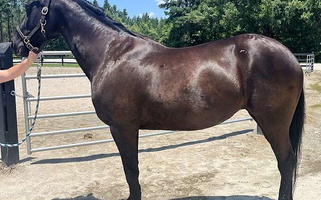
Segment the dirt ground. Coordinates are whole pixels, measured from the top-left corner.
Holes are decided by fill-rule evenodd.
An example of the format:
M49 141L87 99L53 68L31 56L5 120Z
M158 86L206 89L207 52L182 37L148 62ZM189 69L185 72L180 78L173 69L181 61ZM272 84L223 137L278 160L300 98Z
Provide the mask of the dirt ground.
M271 200L277 198L280 178L277 168L276 160L269 145L263 136L255 133L256 125L252 120L228 125L221 125L204 130L189 132L179 132L147 138L140 139L140 180L144 200ZM119 154L114 143L104 144L34 153L28 156L26 152L26 143L20 147L20 155L21 163L12 167L0 167L0 200L112 200L123 199L128 196L128 189L123 172ZM295 195L295 200L321 200L321 120L321 71L316 71L305 77L306 105L307 111L305 131L303 139L302 155ZM36 148L105 139L110 138L110 132L105 130L32 138L32 147ZM84 78L43 80L42 87L42 96L61 96L71 94L89 94L89 82ZM39 119L33 132L39 132L102 125L94 114L80 117L70 117L47 119ZM86 111L93 110L90 99L79 99L77 100L63 100L52 102L41 102L40 109L40 114ZM43 68L43 74L81 73L78 68ZM19 129L20 138L23 138L24 131L23 108L21 99L17 98ZM28 81L30 94L36 95L36 81ZM19 77L16 81L16 92L21 95L21 81ZM240 111L232 118L239 118L249 116L245 111ZM28 73L33 74L36 69L31 69ZM142 131L142 135L150 131ZM32 111L35 104L31 104Z

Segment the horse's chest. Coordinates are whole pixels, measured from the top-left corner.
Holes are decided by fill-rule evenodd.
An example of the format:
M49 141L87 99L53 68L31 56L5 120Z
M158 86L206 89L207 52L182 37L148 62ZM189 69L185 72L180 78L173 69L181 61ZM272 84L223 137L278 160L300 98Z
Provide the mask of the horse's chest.
M139 106L137 104L138 94L134 92L129 88L124 88L119 85L115 84L112 86L108 85L104 85L96 86L96 88L93 87L92 94L92 98L93 104L95 108L97 116L105 123L109 125L117 122L134 120L135 122L138 117L139 109L138 111Z

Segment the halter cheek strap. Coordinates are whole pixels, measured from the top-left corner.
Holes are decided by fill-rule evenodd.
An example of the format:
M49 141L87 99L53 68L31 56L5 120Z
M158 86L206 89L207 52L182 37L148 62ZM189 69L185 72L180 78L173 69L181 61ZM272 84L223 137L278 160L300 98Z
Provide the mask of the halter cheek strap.
M19 26L16 27L16 29L23 41L26 47L27 48L31 51L32 51L38 54L40 48L34 47L30 42L31 37L40 29L41 32L43 36L46 40L48 40L45 33L46 33L45 28L46 23L47 23L45 18L49 11L49 8L50 0L49 0L46 6L43 7L41 11L41 17L38 24L37 25L28 35L24 35Z

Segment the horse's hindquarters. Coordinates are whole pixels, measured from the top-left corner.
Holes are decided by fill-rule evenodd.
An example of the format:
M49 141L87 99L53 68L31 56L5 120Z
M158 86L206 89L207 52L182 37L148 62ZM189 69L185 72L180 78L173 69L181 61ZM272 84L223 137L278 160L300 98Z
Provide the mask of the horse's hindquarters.
M300 96L303 92L303 73L301 68L295 57L291 53L288 49L276 41L268 38L261 37L261 39L254 40L249 42L251 48L257 51L252 55L252 63L249 67L250 74L248 79L246 79L245 91L248 97L246 108L262 129L265 136L269 142L274 152L278 162L278 167L281 174L281 183L279 193L279 199L293 200L292 187L294 182L297 163L297 156L294 151L297 144L292 144L293 137L301 137L301 131L296 131L297 136L290 132L290 128L296 108L297 108ZM301 119L302 115L296 117Z

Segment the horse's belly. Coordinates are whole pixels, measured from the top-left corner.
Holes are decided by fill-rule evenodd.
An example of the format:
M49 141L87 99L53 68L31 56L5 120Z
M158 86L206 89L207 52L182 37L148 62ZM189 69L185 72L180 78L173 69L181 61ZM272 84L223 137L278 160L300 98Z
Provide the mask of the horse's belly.
M229 118L240 109L238 107L233 109L228 109L223 112L219 109L215 110L205 110L198 112L187 110L179 110L175 112L163 110L158 112L155 112L148 117L146 121L143 120L143 122L140 127L141 129L162 130L197 130L206 128L214 126L221 123Z

